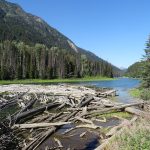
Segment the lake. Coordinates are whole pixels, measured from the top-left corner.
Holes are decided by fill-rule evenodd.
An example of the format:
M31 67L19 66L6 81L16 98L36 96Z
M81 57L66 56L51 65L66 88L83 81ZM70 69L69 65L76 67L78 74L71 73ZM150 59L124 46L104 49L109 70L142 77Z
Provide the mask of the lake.
M117 78L116 80L100 81L83 82L80 82L80 84L93 86L100 87L112 88L116 90L117 90L117 94L119 95L118 97L118 101L121 102L126 103L130 103L134 101L135 101L135 99L129 95L128 91L133 88L138 87L140 83L140 80L131 78Z

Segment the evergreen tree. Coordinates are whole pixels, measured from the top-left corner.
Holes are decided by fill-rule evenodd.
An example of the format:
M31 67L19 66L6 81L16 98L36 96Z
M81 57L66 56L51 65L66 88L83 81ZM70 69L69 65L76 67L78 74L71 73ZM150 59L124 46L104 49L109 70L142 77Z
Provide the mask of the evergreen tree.
M142 79L142 87L146 88L150 88L150 36L146 44L146 46L144 60L143 66Z

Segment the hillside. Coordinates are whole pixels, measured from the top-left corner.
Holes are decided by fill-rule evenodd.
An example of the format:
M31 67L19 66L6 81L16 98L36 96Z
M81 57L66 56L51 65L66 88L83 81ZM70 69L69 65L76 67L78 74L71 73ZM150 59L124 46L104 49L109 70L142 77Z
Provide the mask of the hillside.
M4 0L1 0L0 3L0 62L0 79L12 79L35 78L56 78L77 77L81 77L87 75L99 75L111 77L118 75L120 70L112 65L106 61L98 57L92 53L83 49L79 48L68 38L52 27L48 25L45 21L38 17L25 12L21 7L16 4L11 3Z
M136 78L140 78L142 76L143 66L143 62L137 62L135 63L128 67L128 68L125 73L125 76Z

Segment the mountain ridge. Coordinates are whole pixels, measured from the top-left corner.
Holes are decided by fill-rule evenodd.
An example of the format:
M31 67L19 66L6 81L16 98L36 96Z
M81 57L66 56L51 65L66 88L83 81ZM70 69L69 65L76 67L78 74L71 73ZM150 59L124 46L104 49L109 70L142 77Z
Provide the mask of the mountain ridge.
M76 75L81 74L78 76L86 75L87 73L91 75L105 75L107 76L107 72L113 72L108 74L115 77L116 69L119 73L119 69L108 62L97 56L93 53L84 49L80 48L74 44L74 42L54 28L50 26L42 19L41 18L26 12L17 4L14 4L10 2L3 0L0 3L0 41L3 43L8 40L10 43L11 41L10 46L14 44L14 41L18 43L22 42L26 45L29 45L30 48L35 49L36 44L41 44L41 46L44 45L50 50L54 48L59 50L56 51L61 51L63 50L73 59L71 60L68 57L68 61L74 60L74 62L70 62L72 63L72 67L75 69ZM66 56L63 57L63 62L64 64L68 63L69 65L69 62L66 62L67 58L65 59L64 59ZM79 67L76 68L74 65L77 65L77 61L79 61ZM89 68L92 67L96 70L92 74L92 69ZM59 66L56 61L56 67L61 66ZM45 61L44 59L45 62L48 56L45 56ZM18 45L16 45L16 49L18 49ZM44 55L48 55L46 51ZM82 67L82 71L78 70L79 68L81 69ZM101 74L99 70L97 69L101 69ZM113 68L115 68L115 71L113 71ZM90 73L88 73L88 70L90 70ZM81 73L77 73L78 72L83 72ZM68 70L67 73L69 73L70 74Z

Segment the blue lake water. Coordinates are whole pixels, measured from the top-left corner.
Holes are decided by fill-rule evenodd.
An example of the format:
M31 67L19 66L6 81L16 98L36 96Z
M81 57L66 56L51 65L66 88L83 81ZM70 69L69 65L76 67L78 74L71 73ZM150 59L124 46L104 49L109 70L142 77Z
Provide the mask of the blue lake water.
M129 95L128 91L133 88L138 87L140 83L140 80L136 79L128 78L117 78L116 80L102 81L96 81L86 82L82 82L79 84L88 85L99 87L113 88L113 89L117 90L117 94L119 95L118 98L119 101L125 103L130 103L134 101L136 99L134 99Z

